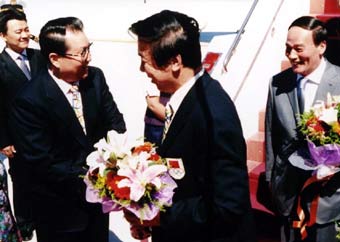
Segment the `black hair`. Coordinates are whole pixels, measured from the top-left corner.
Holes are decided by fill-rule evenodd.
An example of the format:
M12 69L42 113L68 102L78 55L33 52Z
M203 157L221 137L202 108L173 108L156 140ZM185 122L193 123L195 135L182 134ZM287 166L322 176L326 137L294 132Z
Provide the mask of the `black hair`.
M6 34L8 29L7 28L7 22L10 20L22 20L27 22L26 16L23 10L21 5L13 5L7 4L2 6L1 5L0 14L0 33Z
M321 21L314 17L310 16L302 16L292 22L288 29L289 29L295 26L300 27L306 30L309 30L313 32L313 41L316 46L318 46L321 42L326 41L327 41L327 30L325 24Z
M41 52L45 59L49 61L49 53L56 53L60 55L65 55L67 48L65 45L65 40L66 30L77 32L75 31L83 31L83 24L81 20L75 17L62 17L64 18L59 18L48 21L42 28L39 35L39 41Z
M131 25L129 29L133 34L137 35L138 39L151 44L151 49L153 58L158 67L162 67L169 63L171 58L181 55L183 66L195 69L201 66L201 49L199 39L200 31L198 22L193 18L178 12L168 10L164 10L159 13L153 15L143 20L141 20Z

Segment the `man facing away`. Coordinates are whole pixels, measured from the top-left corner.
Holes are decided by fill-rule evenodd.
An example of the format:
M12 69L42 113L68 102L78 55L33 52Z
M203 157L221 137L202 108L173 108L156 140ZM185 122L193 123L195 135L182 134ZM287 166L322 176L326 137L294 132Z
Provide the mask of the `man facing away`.
M340 95L340 68L327 61L323 56L326 49L327 32L323 23L314 17L304 16L293 21L289 27L286 42L286 55L291 64L291 68L281 72L273 77L269 87L269 92L266 110L266 126L265 130L266 146L266 176L271 188L274 203L278 212L282 217L282 241L301 241L301 231L292 227L293 221L297 219L297 202L300 195L304 206L309 206L314 196L320 196L317 206L317 212L314 214L307 209L305 214L310 214L311 220L314 215L317 223L307 228L307 237L304 241L329 242L336 241L335 221L340 219L340 205L339 174L335 175L321 190L313 188L302 195L300 192L306 180L310 177L311 173L295 167L290 162L301 157L302 151L307 149L306 142L297 129L298 115L308 110L318 100L326 101L327 93L334 95Z
M246 148L239 119L234 104L218 82L210 77L201 67L201 54L199 38L199 26L196 20L182 13L166 10L131 25L130 31L138 37L138 53L141 59L140 69L155 83L160 91L172 94L167 106L171 114L166 125L163 141L158 150L159 154L164 158L168 157L173 159L181 169L174 177L178 185L173 198L173 205L164 212L160 213L154 221L146 221L141 224L129 214L125 214L127 218L133 225L152 226L152 242L183 241L256 241L251 218L247 168L246 163Z
M13 144L13 140L9 132L8 122L9 110L10 105L16 94L24 85L29 84L31 78L37 74L41 68L44 68L46 64L39 51L28 47L31 34L30 33L25 13L20 5L3 5L0 10L0 36L4 41L6 45L0 56L0 125L1 129L0 136L0 152L9 158L10 172L12 178L14 207L17 223L24 240L30 240L34 229L31 212L31 206L30 193L28 193L26 188L28 185L26 177L27 171L25 167L22 163L20 153L16 153L16 148Z
M87 171L86 162L87 155L94 150L93 146L100 138L106 137L108 130L115 130L120 133L125 132L125 122L115 103L107 85L103 72L99 68L88 66L91 60L90 43L83 30L83 22L74 16L49 20L41 29L39 39L42 54L48 62L48 67L32 80L32 84L27 86L18 95L13 104L10 120L13 124L14 138L17 149L23 156L23 161L30 166L30 179L33 202L33 215L36 225L37 238L39 242L108 242L108 234L109 218L108 214L103 214L100 204L87 203L85 199L85 191L86 187L82 177Z

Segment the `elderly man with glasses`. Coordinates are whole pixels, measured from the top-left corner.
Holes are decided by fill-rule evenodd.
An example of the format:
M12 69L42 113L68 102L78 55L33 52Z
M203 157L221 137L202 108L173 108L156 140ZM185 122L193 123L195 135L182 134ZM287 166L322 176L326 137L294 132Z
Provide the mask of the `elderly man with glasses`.
M107 214L103 214L100 204L86 203L85 198L85 185L81 176L85 174L87 170L85 161L87 156L93 149L93 145L111 129L121 133L126 131L123 116L118 109L106 83L104 75L100 69L88 65L91 60L90 48L91 44L83 31L83 24L78 18L72 17L54 19L46 23L41 30L39 37L41 52L48 63L48 67L32 80L32 84L23 89L14 101L10 121L17 127L14 133L16 147L23 155L23 162L30 164L30 174L31 191L33 198L33 217L36 224L37 240L41 242L108 242L108 232L109 218Z

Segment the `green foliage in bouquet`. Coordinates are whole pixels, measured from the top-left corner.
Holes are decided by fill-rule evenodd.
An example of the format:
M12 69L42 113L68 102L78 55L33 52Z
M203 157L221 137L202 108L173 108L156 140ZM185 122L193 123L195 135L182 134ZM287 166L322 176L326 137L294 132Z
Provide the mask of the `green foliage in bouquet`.
M311 141L317 146L328 144L340 144L340 122L339 124L340 116L340 103L336 103L329 107L322 106L314 107L310 110L300 115L298 124L298 128L302 135L307 139Z

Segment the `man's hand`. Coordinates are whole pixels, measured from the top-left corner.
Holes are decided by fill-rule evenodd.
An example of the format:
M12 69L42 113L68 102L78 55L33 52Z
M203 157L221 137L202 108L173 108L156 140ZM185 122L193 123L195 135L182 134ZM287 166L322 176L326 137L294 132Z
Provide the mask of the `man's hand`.
M16 153L15 147L13 145L9 145L11 146L8 146L0 150L0 154L1 153L8 157L9 158L13 158L15 153Z
M124 212L124 216L129 223L133 225L143 226L146 227L159 226L160 224L160 214L158 213L156 217L154 219L150 220L143 220L139 219L136 215L126 209L124 209L123 212Z
M147 95L146 98L147 105L148 107L156 116L158 118L161 120L165 120L165 107L160 101L160 97L158 96L151 96Z
M123 209L125 219L130 223L130 230L132 237L138 240L143 240L151 236L151 227L154 226L159 226L159 217L160 217L158 212L158 215L152 220L145 220L141 221L138 217L131 212L126 209Z

